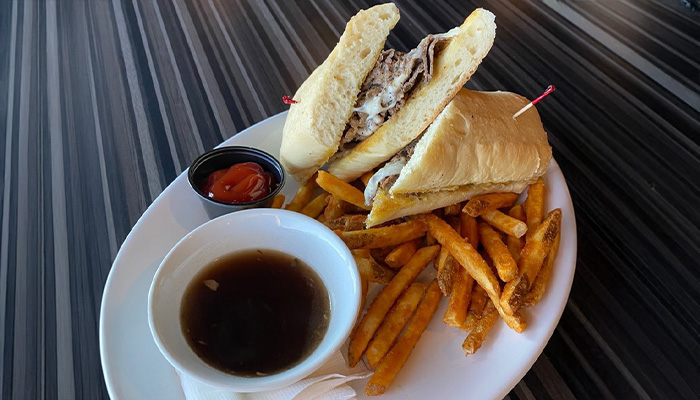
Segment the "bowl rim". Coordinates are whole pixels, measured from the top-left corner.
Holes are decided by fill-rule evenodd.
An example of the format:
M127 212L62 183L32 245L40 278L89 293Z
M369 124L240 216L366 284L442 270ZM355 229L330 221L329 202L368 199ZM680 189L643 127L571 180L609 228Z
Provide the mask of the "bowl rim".
M233 207L246 207L264 203L278 194L283 187L286 181L286 172L278 159L267 152L257 148L248 146L240 146L227 146L219 147L203 153L196 158L190 165L187 172L187 180L190 186L198 196L207 201L219 205ZM194 171L193 167L200 163L202 159L213 154L236 152L241 150L248 151L271 159L281 172L281 179L276 188L263 198L251 202L231 203L225 202L210 198L200 191L193 179Z
M160 263L155 273L148 292L147 317L152 338L163 356L176 370L201 383L213 387L240 392L254 392L279 389L303 379L326 363L333 354L340 350L350 334L361 306L361 277L352 253L342 240L330 229L316 220L299 213L280 209L253 208L234 213L226 214L206 222L188 233L171 248ZM163 268L179 247L185 244L192 236L200 234L209 227L226 219L244 218L247 214L264 213L271 214L278 218L292 218L303 221L320 229L325 234L313 236L330 240L320 240L335 242L334 248L346 257L352 268L349 269L354 287L350 290L358 294L351 299L352 303L347 306L349 314L354 316L346 321L341 319L338 324L338 338L330 342L326 352L318 354L314 360L304 365L303 361L311 359L318 350L320 346L299 363L286 370L263 377L247 377L230 374L231 382L222 382L218 380L211 379L200 371L187 367L176 354L170 351L170 347L163 341L155 320L154 299L158 284L163 278ZM221 373L225 373L208 364L202 360L206 367ZM295 372L276 380L274 378L290 371ZM264 385L255 385L256 380ZM309 265L317 272L314 265Z

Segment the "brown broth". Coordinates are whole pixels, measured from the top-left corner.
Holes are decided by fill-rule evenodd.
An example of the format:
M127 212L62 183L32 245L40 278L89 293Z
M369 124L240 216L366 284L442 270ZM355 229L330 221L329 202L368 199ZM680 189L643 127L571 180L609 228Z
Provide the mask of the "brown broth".
M303 262L288 254L273 250L246 250L225 256L213 262L196 275L188 286L183 297L180 316L183 333L189 345L200 358L213 367L228 373L241 376L263 376L287 370L300 362L315 350L327 331L330 318L330 304L327 290L319 275Z

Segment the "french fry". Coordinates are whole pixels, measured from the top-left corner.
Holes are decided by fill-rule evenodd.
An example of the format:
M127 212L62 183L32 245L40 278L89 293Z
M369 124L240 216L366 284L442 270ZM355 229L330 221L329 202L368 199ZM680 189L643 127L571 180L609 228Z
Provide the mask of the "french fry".
M302 210L311 200L314 192L317 187L315 175L308 180L303 184L301 185L290 202L285 208L288 210L298 212Z
M525 297L523 303L527 306L534 306L541 300L545 292L552 273L555 259L558 251L560 241L561 231L560 229L548 254L543 263L543 265L536 277L530 290Z
M385 257L384 262L390 267L395 269L399 268L409 261L413 255L417 250L420 244L420 239L415 239L404 243L396 247Z
M473 329L476 325L479 319L474 313L468 311L465 320L461 326L460 325L460 329L467 332Z
M438 283L444 296L449 296L452 290L453 283L458 271L462 267L458 265L456 260L448 250L442 247L434 267L437 269L437 277ZM460 219L457 217L449 217L445 220L455 231L460 232Z
M547 215L545 219L537 228L522 250L518 265L519 272L517 277L505 285L500 302L501 308L508 314L515 313L523 303L523 298L529 291L537 275L543 264L544 259L550 251L560 229L562 213L560 209L555 209Z
M456 203L451 205L450 205L443 208L444 217L445 216L457 216L460 214L461 210L461 203Z
M383 394L393 381L405 363L416 344L425 330L436 310L441 297L440 291L436 281L433 281L429 286L414 315L401 338L391 349L387 355L381 360L374 374L370 379L365 388L365 394L370 395L379 395Z
M330 194L328 202L323 214L326 221L331 221L341 217L346 214L346 209L345 204L348 204L340 199Z
M359 178L362 183L363 183L365 187L367 186L369 181L372 177L374 174L374 172L373 171L369 171L365 173Z
M396 273L392 270L378 263L371 255L368 250L353 250L352 253L357 265L359 272L368 279L368 281L385 285L389 283Z
M472 292L470 305L469 306L469 312L474 314L477 318L481 318L483 310L486 304L488 299L488 295L481 286L475 285Z
M501 211L496 210L494 211L489 211L481 215L481 218L495 228L509 235L519 238L523 236L527 231L528 227L526 223L502 213Z
M526 326L520 315L515 313L505 313L498 303L500 298L500 287L496 277L483 259L474 248L445 222L433 214L425 214L417 218L424 220L428 225L428 230L442 246L447 247L448 249L457 260L460 265L465 268L472 278L483 288L494 303L499 313L509 327L519 333L523 332Z
M517 333L523 333L527 325L523 318L521 314L517 311L512 314L507 314L500 305L496 299L495 306L499 314L506 324ZM494 298L490 300L494 303Z
M356 257L360 257L364 258L371 257L371 251L368 249L358 249L354 250L350 250L354 258ZM359 271L362 275L363 270L359 270Z
M380 228L376 228L354 231L339 232L340 237L350 249L365 248L379 248L397 245L417 238L423 236L427 228L426 224L423 220L415 219L410 221L398 224Z
M486 263L490 268L492 271L494 275L498 276L498 272L495 267L493 261L486 250L482 248L479 252L479 253ZM503 283L499 278L499 285L502 290L503 284Z
M276 195L270 207L271 208L277 208L277 209L281 208L284 203L285 199L285 196L281 194L277 194L279 195Z
M437 242L433 236L428 232L425 237L425 242L424 240L425 246L431 246L437 244ZM437 268L436 265L435 268Z
M454 216L447 216L443 219L457 232L461 232L461 221L458 214Z
M364 195L360 190L330 174L324 171L318 171L318 177L316 178L316 182L321 188L342 200L368 211L371 207L364 205Z
M328 205L324 211L324 215L327 221L331 221L342 217L348 214L366 214L366 210L357 207L340 199L335 196L331 195L329 198Z
M315 219L322 213L327 204L328 198L330 195L327 193L322 193L316 197L303 208L300 212L303 214Z
M348 353L348 361L351 367L354 367L361 358L369 342L380 325L387 313L394 303L396 299L403 291L425 268L435 257L439 251L440 246L431 246L422 248L416 252L409 262L402 268L398 272L385 288L379 293L362 319L358 327L350 338Z
M387 316L377 333L368 346L366 353L368 364L373 370L389 350L413 314L417 307L426 290L426 285L421 283L413 283L409 287L399 298L396 303Z
M446 296L450 296L451 294L454 282L459 272L459 269L463 269L457 262L447 248L442 247L438 256L436 264L437 272L437 281L443 295Z
M482 318L479 319L474 327L463 342L462 346L466 356L473 354L480 348L486 336L494 324L498 316L496 309L492 302L489 302L485 308Z
M544 204L545 188L543 179L540 177L537 181L528 188L527 195L524 205L524 209L526 217L526 220L529 231L527 235L528 240L534 233L533 231L539 226L543 218L544 212Z
M509 210L509 214L508 215L520 221L525 222L526 222L526 218L522 204L516 204Z
M485 194L472 197L463 208L462 211L473 217L479 216L486 212L497 210L497 209L511 206L516 202L519 195L515 193L493 193L489 194Z
M396 246L387 246L389 247L371 249L370 252L371 250L372 257L379 261L385 262L386 257L394 250Z
M476 325L479 319L475 314L468 311L466 315L466 317L463 323L460 327L460 329L466 332L467 332L473 329Z
M471 300L468 307L468 311L464 322L461 327L461 330L468 331L474 328L481 317L484 308L488 299L486 292L478 284L474 284L471 293Z
M468 272L490 296L500 297L500 290L497 279L493 274L488 266L473 247L443 220L432 214L426 214L418 218L424 220L427 224L429 233L444 247L448 249L457 260L462 267L466 268Z
M365 276L361 274L361 306L358 312L358 314L356 324L356 326L359 321L361 316L364 309L365 304L369 286L369 281Z
M461 212L460 214L461 236L468 240L474 249L478 248L479 239L478 235L477 222L476 218L471 216L464 212Z
M460 267L454 281L451 294L449 300L447 309L443 317L443 321L448 325L457 328L461 328L465 321L467 313L468 306L470 302L472 289L474 281L464 268Z
M490 225L482 222L478 224L479 236L481 242L489 256L493 261L493 263L501 280L507 282L515 278L518 272L517 265L511 254L498 233L493 230Z
M506 242L508 249L516 262L518 261L522 248L525 242L524 238L517 238L513 236L507 235ZM511 208L508 215L521 221L525 221L525 215L521 204L517 204Z
M341 217L337 218L333 220L326 220L324 224L333 230L348 231L355 231L364 229L367 216L360 214L354 215L345 215Z

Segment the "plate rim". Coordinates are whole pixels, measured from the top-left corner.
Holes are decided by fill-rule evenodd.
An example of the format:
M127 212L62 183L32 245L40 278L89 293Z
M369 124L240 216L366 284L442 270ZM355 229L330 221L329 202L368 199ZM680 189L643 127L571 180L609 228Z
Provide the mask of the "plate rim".
M178 180L187 174L189 168L187 168L165 187L146 209L131 229L122 243L112 264L103 289L100 306L99 329L99 345L100 359L105 385L109 396L116 399L118 390L113 376L109 362L109 353L105 339L106 331L106 313L109 301L109 293L116 284L117 269L122 259L126 257L124 248L132 241L135 233L141 229L150 214L155 212L156 206ZM528 365L513 376L513 380L506 385L502 385L497 398L503 398L531 369L551 339L554 331L558 325L569 298L575 274L578 245L577 229L575 211L567 182L556 160L552 156L550 168L557 170L565 196L565 205L571 210L570 232L572 236L570 240L570 250L571 260L565 260L571 272L566 282L565 299L557 305L555 322L547 331L547 339L540 342L530 358L522 365ZM226 139L216 146L216 148L229 145L231 141L235 141L237 136L252 130L259 129L280 119L286 119L287 110L260 121Z

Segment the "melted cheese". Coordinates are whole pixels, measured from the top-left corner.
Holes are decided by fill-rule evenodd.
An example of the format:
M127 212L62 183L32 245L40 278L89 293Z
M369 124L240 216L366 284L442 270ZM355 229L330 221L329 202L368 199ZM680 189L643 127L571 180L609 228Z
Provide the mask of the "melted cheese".
M402 90L403 85L410 77L412 70L407 68L398 75L384 85L381 91L374 96L366 98L364 104L353 109L355 112L367 114L367 128L363 134L358 134L358 138L362 140L370 136L384 123L384 119L381 114L395 107L398 100L396 94ZM415 49L407 54L407 57L416 58L420 57L421 52Z
M448 39L453 37L459 34L460 32L460 27L458 26L451 29L447 32L439 34L433 34L434 37L442 39Z
M385 178L396 175L399 175L401 171L408 161L407 157L403 156L395 156L374 174L368 182L364 192L365 200L365 205L370 206L378 190L378 186Z

